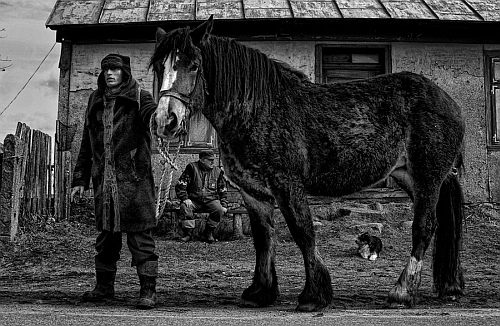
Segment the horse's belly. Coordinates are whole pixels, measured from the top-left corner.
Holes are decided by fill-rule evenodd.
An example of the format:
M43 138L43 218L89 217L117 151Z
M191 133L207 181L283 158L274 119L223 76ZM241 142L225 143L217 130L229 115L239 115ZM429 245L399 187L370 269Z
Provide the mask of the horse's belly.
M362 162L353 162L349 164L339 165L333 164L331 170L326 172L314 174L309 180L307 187L307 192L312 195L325 196L331 196L336 197L351 194L373 186L388 177L394 170L403 166L406 164L406 155L404 151L392 153L386 156L386 160L374 161L366 160Z

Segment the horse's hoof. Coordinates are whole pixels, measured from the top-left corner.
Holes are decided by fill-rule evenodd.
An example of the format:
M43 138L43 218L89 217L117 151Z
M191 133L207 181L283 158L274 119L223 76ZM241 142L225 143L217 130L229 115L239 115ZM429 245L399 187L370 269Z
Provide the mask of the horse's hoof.
M323 311L325 307L321 307L313 303L304 303L298 305L295 310L298 312L312 312Z
M243 304L248 307L264 307L272 305L276 300L279 294L279 292L277 288L267 290L263 290L263 288L258 288L254 286L251 286L245 290L242 295L240 300L241 304Z
M460 297L464 295L463 287L459 286L460 285L456 285L454 286L450 286L438 293L438 296L440 299L452 301L457 301Z
M461 295L443 295L445 296L440 296L439 299L440 299L447 302L459 302L461 297Z
M391 291L388 296L387 301L388 308L395 309L407 308L411 308L414 304L415 303L415 299L410 296L407 291L397 291L400 289L397 287Z
M409 306L403 303L395 302L387 302L386 307L386 308L391 309L405 309L409 308Z
M238 304L239 307L244 308L257 308L261 307L260 305L255 302L247 300L241 299Z

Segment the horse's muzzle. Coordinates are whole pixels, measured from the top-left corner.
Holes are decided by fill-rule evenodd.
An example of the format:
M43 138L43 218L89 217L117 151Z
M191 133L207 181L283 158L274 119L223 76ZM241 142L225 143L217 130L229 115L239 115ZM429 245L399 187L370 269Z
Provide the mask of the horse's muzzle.
M162 138L167 140L171 140L187 133L186 124L184 119L179 122L179 120L175 114L170 113L168 118L163 117L163 119L157 117L157 132L158 136Z

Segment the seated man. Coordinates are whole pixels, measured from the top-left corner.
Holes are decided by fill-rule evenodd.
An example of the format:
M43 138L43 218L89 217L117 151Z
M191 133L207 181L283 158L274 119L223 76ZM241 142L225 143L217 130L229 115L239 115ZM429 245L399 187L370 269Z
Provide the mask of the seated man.
M195 226L193 212L204 212L209 214L202 237L203 241L210 243L214 242L213 232L219 223L221 219L227 211L227 192L226 183L222 173L224 172L214 165L215 157L213 150L202 150L199 154L199 161L190 163L186 167L184 171L181 175L175 187L176 195L181 201L179 215L183 232L183 236L180 240L184 242L191 240Z

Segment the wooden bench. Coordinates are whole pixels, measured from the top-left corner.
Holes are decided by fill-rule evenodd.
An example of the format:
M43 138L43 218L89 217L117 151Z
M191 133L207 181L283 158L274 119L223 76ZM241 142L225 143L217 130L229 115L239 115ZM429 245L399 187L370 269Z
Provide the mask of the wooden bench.
M232 222L233 230L232 239L236 240L245 238L243 231L243 225L242 218L243 214L248 214L245 208L241 207L242 208L228 209L226 213L227 216L232 215ZM163 210L163 214L168 213L172 213L179 214L179 207L172 207L170 208L166 208ZM202 211L200 214L204 214Z

